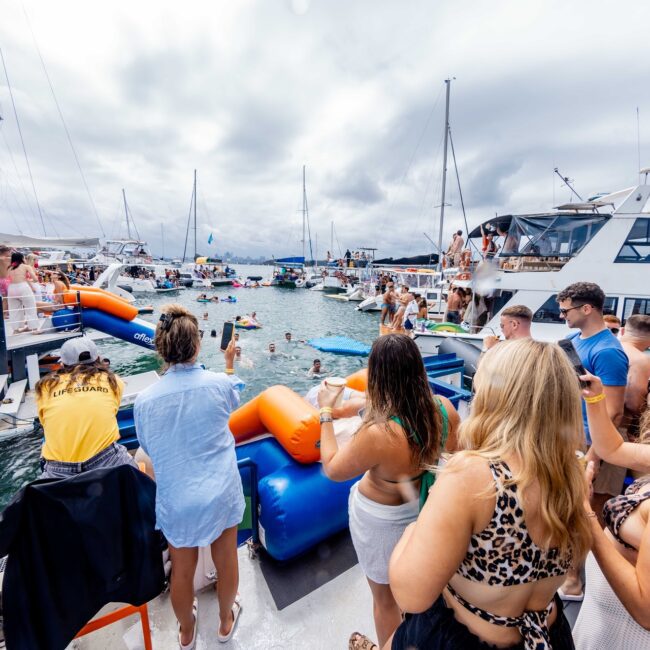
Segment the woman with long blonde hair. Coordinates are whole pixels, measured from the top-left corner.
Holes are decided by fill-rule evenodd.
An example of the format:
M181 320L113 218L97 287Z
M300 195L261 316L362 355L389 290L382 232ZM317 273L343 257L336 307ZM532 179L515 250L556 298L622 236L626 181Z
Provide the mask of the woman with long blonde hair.
M460 427L459 442L464 451L454 456L439 476L417 521L408 528L391 557L390 586L401 609L409 614L385 648L471 649L489 646L561 650L573 647L571 632L555 593L570 566L583 560L591 540L589 521L583 505L586 493L582 470L575 453L582 441L580 394L575 372L558 345L519 339L496 347L485 355L475 378L476 392L470 417Z

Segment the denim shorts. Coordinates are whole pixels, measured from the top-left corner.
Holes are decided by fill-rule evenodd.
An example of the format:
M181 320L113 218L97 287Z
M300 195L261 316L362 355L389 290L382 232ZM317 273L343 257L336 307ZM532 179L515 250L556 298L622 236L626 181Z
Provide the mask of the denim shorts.
M66 462L43 459L41 459L42 475L38 478L66 478L94 469L106 467L113 467L128 464L138 468L137 464L125 447L117 443L113 443L94 456L82 462Z

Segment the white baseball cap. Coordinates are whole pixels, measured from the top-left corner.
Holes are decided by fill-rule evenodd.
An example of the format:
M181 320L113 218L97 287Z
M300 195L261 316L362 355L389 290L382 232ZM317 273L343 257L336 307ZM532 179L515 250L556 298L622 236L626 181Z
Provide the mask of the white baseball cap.
M98 348L93 341L87 336L81 336L66 341L61 348L60 355L61 362L67 366L72 366L80 364L87 364L95 362L99 356Z

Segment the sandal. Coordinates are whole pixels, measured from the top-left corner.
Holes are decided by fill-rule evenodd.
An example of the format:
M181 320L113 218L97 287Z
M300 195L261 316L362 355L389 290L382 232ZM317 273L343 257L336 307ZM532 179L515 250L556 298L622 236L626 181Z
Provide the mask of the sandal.
M181 636L180 623L178 623L178 638L179 646L180 650L194 650L196 642L197 635L198 621L198 601L196 597L193 600L192 611L194 618L194 626L193 635L190 643L186 645L182 644L181 640Z
M236 595L232 608L233 619L233 623L229 632L227 635L222 635L218 632L217 638L220 643L227 643L232 637L234 633L242 608L239 594Z
M379 650L379 647L367 637L358 632L354 632L351 636L349 640L349 650Z

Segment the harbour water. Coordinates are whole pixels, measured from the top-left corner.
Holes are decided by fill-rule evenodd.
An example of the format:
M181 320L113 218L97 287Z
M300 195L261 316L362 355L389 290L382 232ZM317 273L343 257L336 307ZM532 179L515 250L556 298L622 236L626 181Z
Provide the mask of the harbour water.
M327 374L341 376L350 374L366 364L366 358L341 356L317 351L302 341L321 336L343 335L371 344L377 334L378 319L376 314L355 311L356 303L329 299L323 293L302 289L284 289L273 287L250 289L225 287L216 289L197 289L181 290L178 296L144 296L136 301L138 305L153 304L154 314L143 317L154 322L160 316L160 308L166 303L175 302L185 305L199 318L204 334L199 361L211 370L219 371L224 369L223 356L219 349L220 335L224 321L256 311L263 328L259 330L239 330L243 360L237 364L237 374L247 383L241 401L247 401L272 384L285 384L302 395L318 381L306 376L313 360L319 357ZM42 440L40 434L33 433L0 442L0 508L4 507L20 487L39 476L38 462ZM107 339L99 343L101 355L110 358L112 369L120 375L129 375L161 368L156 353L113 339ZM259 275L269 278L272 267L234 265L242 278ZM237 303L198 303L196 299L203 292L223 298L230 295L237 297ZM273 358L268 352L269 342L275 342L277 353ZM292 332L293 344L285 343L285 332ZM216 339L209 337L213 328L219 333Z

